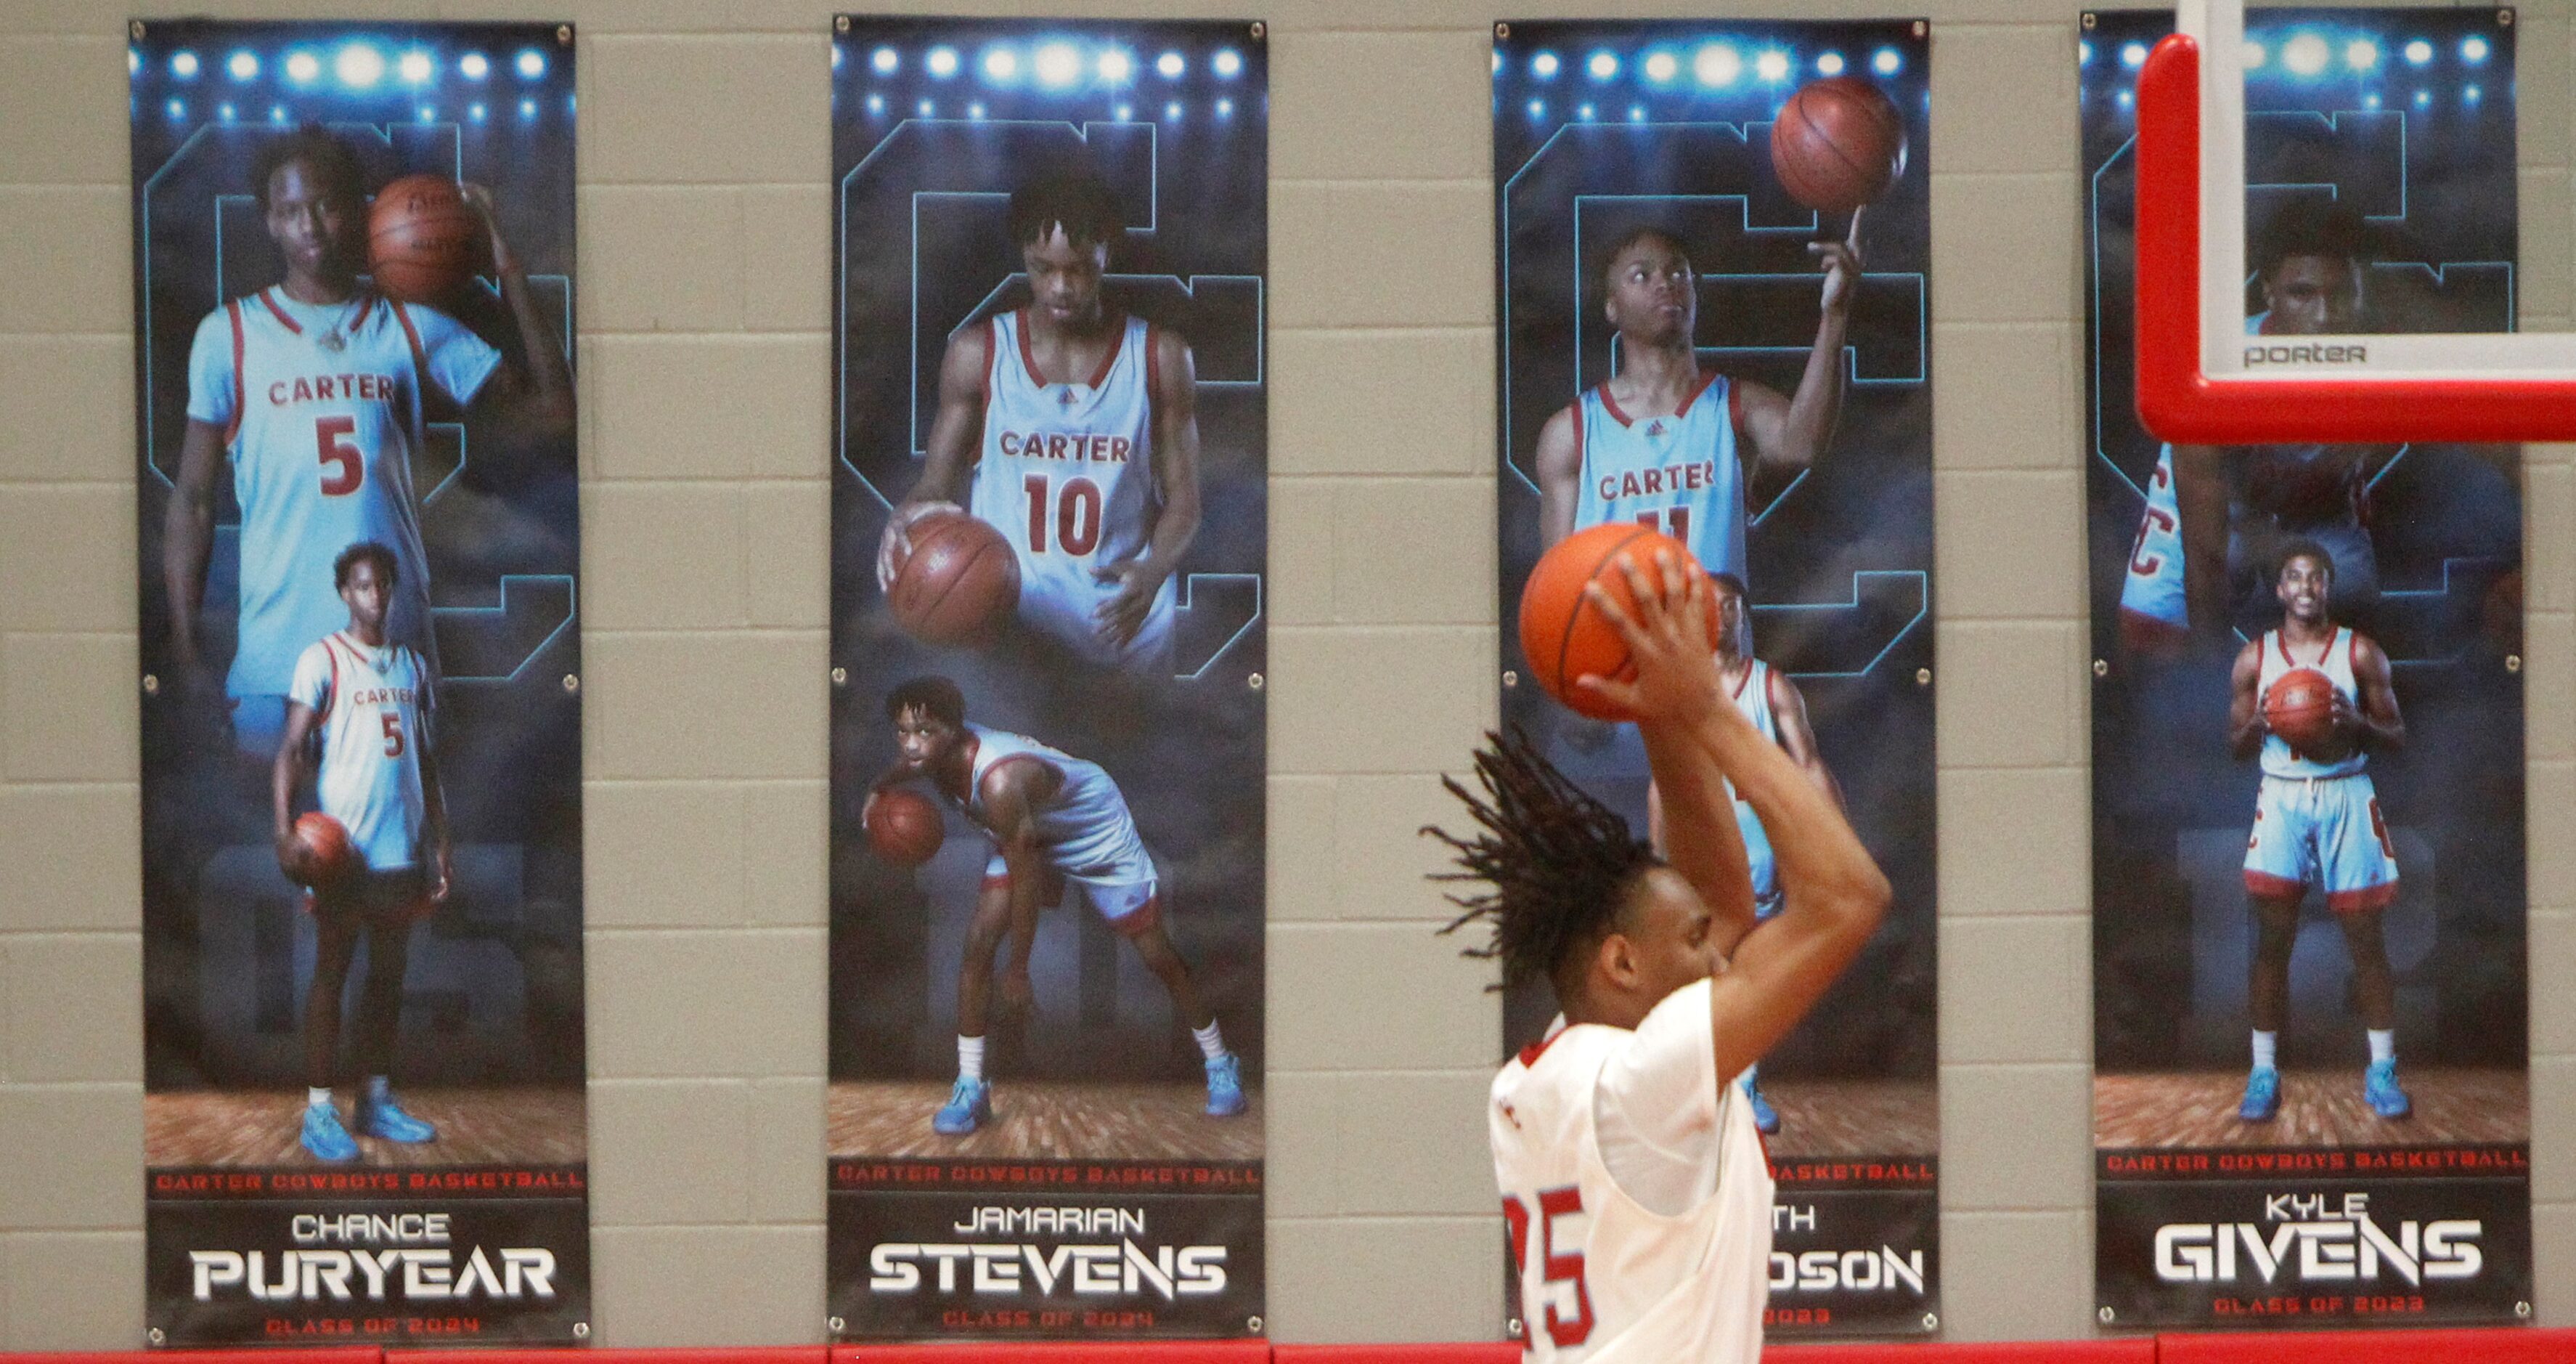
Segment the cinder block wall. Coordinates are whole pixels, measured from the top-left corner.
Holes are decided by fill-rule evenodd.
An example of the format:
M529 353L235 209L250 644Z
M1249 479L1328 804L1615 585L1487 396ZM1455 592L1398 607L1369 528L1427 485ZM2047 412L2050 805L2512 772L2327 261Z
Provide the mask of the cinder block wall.
M827 31L823 0L147 0L133 9L233 16L569 18L579 25L591 1097L598 1337L634 1346L818 1340L822 1331ZM1499 1322L1499 1245L1478 1097L1497 1057L1486 975L1430 935L1443 910L1411 830L1443 813L1434 773L1457 764L1493 713L1489 5L1465 0L1058 0L1054 13L1263 17L1272 24L1271 1320L1283 1340L1479 1338ZM1951 1339L2088 1335L2088 967L2075 6L2038 0L1935 0L1933 186L1939 539L1945 1320ZM142 1319L131 331L123 20L110 0L0 0L0 1348L129 1347ZM2542 1317L2576 1324L2576 992L2547 987L2576 949L2576 476L2564 449L2534 449L2528 477L2535 1141ZM2523 308L2531 326L2568 327L2575 289L2570 0L2524 7L2522 30ZM1772 17L1889 12L1847 0L1758 7ZM1570 8L1716 17L1674 0ZM898 7L1006 13L990 0Z

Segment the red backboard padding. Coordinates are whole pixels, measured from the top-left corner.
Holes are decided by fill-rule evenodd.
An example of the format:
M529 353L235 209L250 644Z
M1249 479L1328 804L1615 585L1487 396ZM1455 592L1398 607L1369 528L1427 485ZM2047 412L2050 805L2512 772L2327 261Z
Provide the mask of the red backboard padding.
M1036 1343L1003 1341L928 1345L842 1346L831 1351L830 1364L1107 1364L1111 1361L1133 1361L1137 1364L1269 1364L1272 1346L1263 1339L1196 1342Z
M2159 1337L2158 1364L2381 1364L2565 1364L2576 1359L2576 1331L2508 1328L2485 1329L2194 1334L2170 1334Z

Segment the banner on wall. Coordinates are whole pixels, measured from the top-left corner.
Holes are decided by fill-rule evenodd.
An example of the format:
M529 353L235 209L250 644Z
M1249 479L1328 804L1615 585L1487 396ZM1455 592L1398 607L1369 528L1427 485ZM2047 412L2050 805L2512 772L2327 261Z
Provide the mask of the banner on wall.
M1523 581L1545 547L1588 524L1633 520L1684 539L1746 609L1719 664L1744 705L1839 796L1896 890L1886 926L1812 1015L1754 1074L1777 1188L1768 1326L1774 1338L1934 1331L1939 1290L1935 1057L1931 392L1928 382L1928 26L1919 20L1817 23L1513 22L1496 26L1494 127L1501 406L1498 551L1501 619L1516 620ZM1578 717L1529 684L1515 630L1503 630L1501 711L1569 775L1645 830L1649 771L1636 730ZM1543 984L1506 997L1506 1049L1537 1040L1557 1006ZM1823 126L1875 128L1875 143L1831 146ZM1883 186L1855 168L1902 161Z
M2087 475L2094 662L2093 809L2098 1317L2114 1327L2393 1325L2526 1319L2531 1296L2519 458L2514 448L2416 444L2170 448L2139 427L2133 402L2135 76L2148 48L2172 29L2163 12L2084 15L2081 92L2091 314ZM2493 9L2254 10L2247 22L2249 308L2255 333L2512 330L2517 256L2513 13Z
M843 16L834 31L835 330L828 1303L836 1339L1223 1337L1263 1331L1263 1038L1267 63L1263 24L1251 22L1086 23Z
M573 31L553 24L239 23L139 20L131 26L144 907L147 1316L152 1344L570 1342L588 1334L574 393Z

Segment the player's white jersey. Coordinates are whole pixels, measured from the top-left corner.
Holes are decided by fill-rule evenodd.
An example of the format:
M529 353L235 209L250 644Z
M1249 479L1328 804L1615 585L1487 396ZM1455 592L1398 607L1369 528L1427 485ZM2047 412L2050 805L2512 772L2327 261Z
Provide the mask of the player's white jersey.
M434 707L431 671L419 650L390 640L372 649L343 629L305 648L296 665L289 695L315 712L321 747L316 782L319 809L345 826L368 871L385 872L411 868L422 864L421 835L427 813L420 767L424 748L432 741L430 720Z
M1765 830L1751 804L1738 796L1733 800L1734 812L1746 850L1758 918L1776 912L1781 904L1775 858ZM1731 695L1735 706L1757 732L1776 746L1780 741L1779 727L1770 700L1770 665L1757 659L1750 662L1746 676Z
M1576 530L1611 522L1636 522L1682 540L1706 569L1746 577L1747 511L1737 436L1739 399L1731 381L1712 372L1673 415L1633 418L1619 408L1605 384L1583 392L1576 403L1575 429L1580 482L1574 520Z
M2266 631L2261 640L2261 670L2256 693L2259 704L2282 675L2299 668L2313 668L2330 678L2337 693L2357 708L2360 703L2353 662L2359 638L2349 627L2336 627L2323 646L2319 657L2298 657L2278 629ZM2364 770L2368 758L2357 746L2341 759L2330 763L2315 761L2299 753L2283 737L2266 730L2259 767L2266 775L2293 778L2341 777Z
M1057 792L1030 810L1035 836L1048 865L1076 880L1120 884L1155 880L1153 865L1119 789L1103 768L1029 738L969 723L966 728L976 745L965 799L949 798L969 819L990 832L992 825L983 800L982 781L995 765L1014 758L1034 758L1055 770L1061 778Z
M2146 500L2126 571L2120 602L2123 637L2133 648L2181 635L2189 627L2184 560L2172 445L2163 445L2146 489Z
M1774 1187L1763 1147L1740 1087L1708 1074L1701 1088L1714 1108L1715 1176L1714 1188L1675 1216L1652 1213L1620 1187L1603 1161L1595 1123L1596 1091L1605 1068L1637 1034L1601 1025L1576 1025L1523 1052L1500 1071L1490 1091L1489 1130L1506 1220L1519 1272L1518 1308L1528 1359L1559 1364L1753 1364L1760 1352L1767 1287ZM1697 1007L1700 1027L1707 1027L1708 993L1704 983L1677 993L1662 1006Z
M372 540L394 551L399 574L388 616L388 634L433 658L426 565L410 462L422 442L424 377L460 404L470 401L499 362L499 353L460 323L436 311L363 293L343 304L303 305L273 287L228 302L200 324L191 355L189 417L224 429L240 516L238 644L226 685L231 696L284 694L303 646L348 620L332 582L333 559L350 544Z
M1118 589L1093 574L1144 556L1161 506L1153 462L1157 329L1138 317L1123 319L1116 344L1086 383L1047 383L1038 374L1029 346L1024 312L992 317L982 437L971 494L973 513L998 528L1014 547L1022 573L1018 609L1020 620L1097 663L1153 667L1167 661L1177 587L1166 577L1136 638L1122 650L1102 640L1095 613Z

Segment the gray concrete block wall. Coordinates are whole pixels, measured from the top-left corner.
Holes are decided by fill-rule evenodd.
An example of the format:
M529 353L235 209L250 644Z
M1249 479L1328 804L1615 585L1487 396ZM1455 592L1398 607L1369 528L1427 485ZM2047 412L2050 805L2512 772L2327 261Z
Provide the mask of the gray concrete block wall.
M598 1340L615 1345L809 1341L821 1338L828 26L823 0L0 0L0 1349L132 1347L142 1319L129 250L122 21L132 11L240 16L570 18L580 24L590 1055ZM1431 935L1444 911L1412 829L1445 811L1433 774L1459 761L1493 713L1490 172L1486 117L1490 0L1064 0L1055 14L1241 16L1272 22L1271 1320L1283 1340L1491 1336L1500 1317L1479 1098L1497 1038L1485 972ZM1936 472L1940 547L1945 1326L1952 1339L2067 1337L2091 1333L2075 4L1933 0ZM2576 950L2576 472L2566 447L2528 456L2533 964L2543 982ZM2571 0L2521 10L2526 318L2565 328L2576 309ZM2532 997L2541 1317L2576 1324L2576 991L2537 988ZM1861 0L1758 7L1772 17L1889 13ZM1633 0L1566 8L1716 18L1679 0ZM898 6L994 15L1028 10L993 0Z

